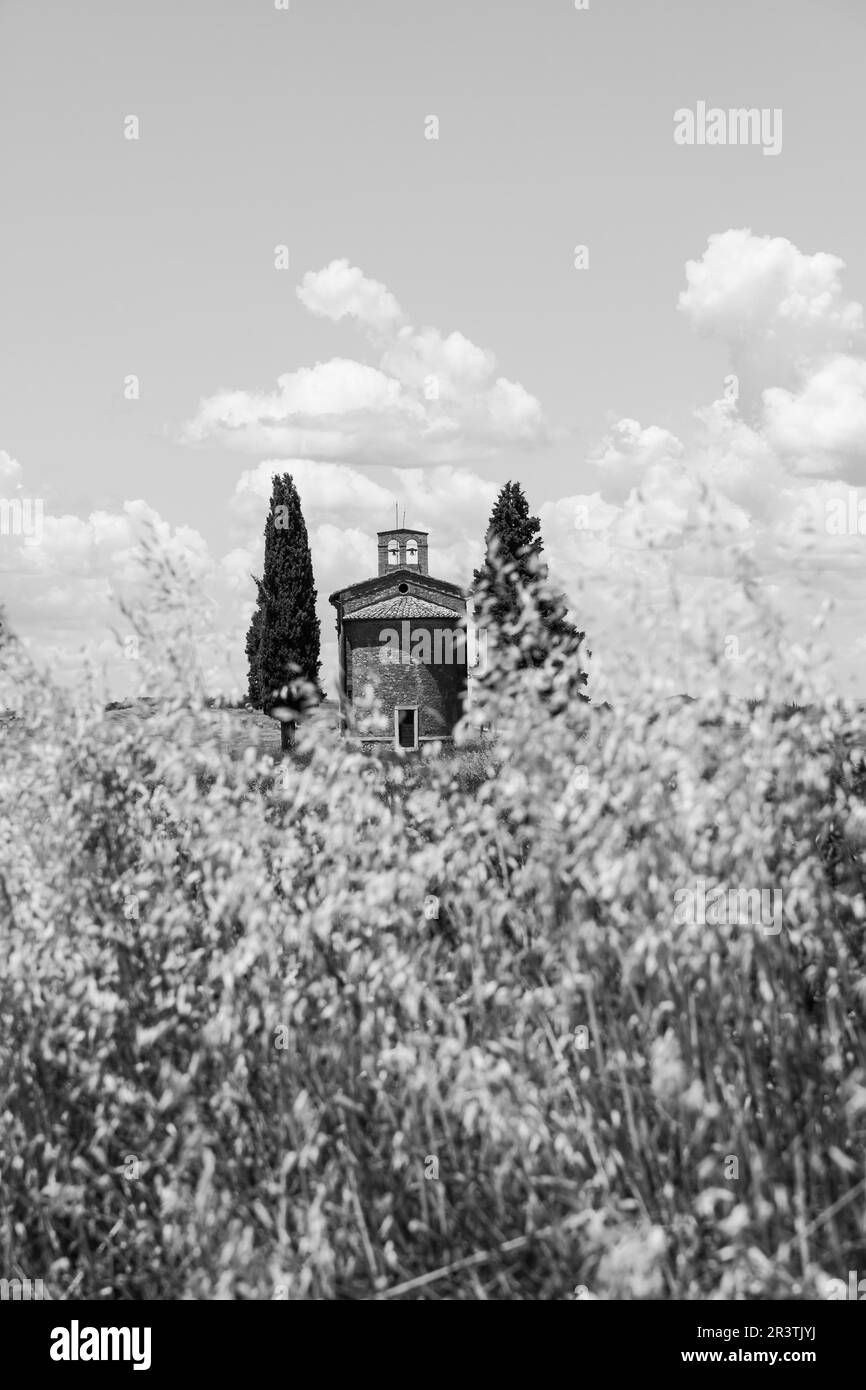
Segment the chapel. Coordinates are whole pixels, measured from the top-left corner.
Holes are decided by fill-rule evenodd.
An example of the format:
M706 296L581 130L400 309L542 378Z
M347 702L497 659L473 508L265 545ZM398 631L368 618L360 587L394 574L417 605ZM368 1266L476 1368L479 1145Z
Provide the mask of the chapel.
M459 585L431 576L428 570L428 531L396 527L378 532L378 574L330 594L336 613L339 652L342 726L368 743L388 744L399 750L416 750L426 743L450 739L463 710L467 684L466 597Z

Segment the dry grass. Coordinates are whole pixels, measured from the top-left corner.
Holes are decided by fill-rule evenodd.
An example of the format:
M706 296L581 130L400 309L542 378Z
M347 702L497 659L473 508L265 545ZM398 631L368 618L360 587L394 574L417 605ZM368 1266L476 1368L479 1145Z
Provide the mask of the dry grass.
M571 1298L576 1285L607 1298L815 1297L863 1258L865 1071L863 712L811 691L767 635L769 668L791 680L802 710L779 719L772 698L750 710L719 682L702 701L665 703L650 685L628 706L598 710L567 701L555 673L500 668L497 688L481 693L477 716L496 725L496 748L394 767L341 743L327 717L309 723L283 783L268 756L213 726L190 702L197 678L172 651L149 676L159 705L147 719L109 715L83 691L71 698L32 674L14 644L4 650L4 675L25 713L5 730L0 795L0 1248L3 1267L46 1280L54 1297L129 1298ZM698 878L734 887L777 887L784 893L785 925L776 936L739 923L676 923L675 893ZM439 921L423 916L428 893L440 897Z

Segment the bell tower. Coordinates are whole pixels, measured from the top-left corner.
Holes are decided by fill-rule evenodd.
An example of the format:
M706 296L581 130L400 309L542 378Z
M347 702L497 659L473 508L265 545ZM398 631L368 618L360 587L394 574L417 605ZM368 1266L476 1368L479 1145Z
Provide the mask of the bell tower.
M401 569L423 575L428 575L428 533L424 531L396 527L377 532L378 540L378 576L382 577Z

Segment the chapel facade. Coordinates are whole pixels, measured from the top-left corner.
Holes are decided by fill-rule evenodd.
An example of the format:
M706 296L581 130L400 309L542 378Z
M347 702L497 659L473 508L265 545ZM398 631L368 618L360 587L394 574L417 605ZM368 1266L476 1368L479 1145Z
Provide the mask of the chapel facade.
M329 601L335 606L339 652L342 727L369 743L390 745L399 750L416 750L426 743L450 739L463 712L467 683L466 596L459 586L428 574L428 532L396 527L378 533L378 575L332 593Z

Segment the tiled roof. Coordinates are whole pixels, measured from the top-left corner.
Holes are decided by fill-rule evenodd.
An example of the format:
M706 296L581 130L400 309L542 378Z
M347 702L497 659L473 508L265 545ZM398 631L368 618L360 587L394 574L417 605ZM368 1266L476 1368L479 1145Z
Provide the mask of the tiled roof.
M449 608L428 601L413 595L403 595L374 603L344 615L344 620L363 619L449 618L457 620L462 615Z

